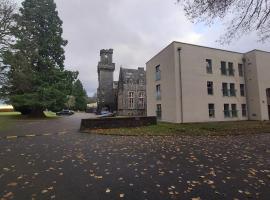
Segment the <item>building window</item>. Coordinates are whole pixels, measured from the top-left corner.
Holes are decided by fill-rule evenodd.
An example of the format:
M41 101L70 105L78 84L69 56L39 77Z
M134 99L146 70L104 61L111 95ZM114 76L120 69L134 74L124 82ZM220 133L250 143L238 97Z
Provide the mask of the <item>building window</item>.
M129 109L134 109L134 92L128 92L128 105Z
M236 96L235 84L234 83L230 83L230 96Z
M225 118L229 118L230 116L229 104L224 104L224 116Z
M142 86L144 85L144 80L142 79L139 80L139 85Z
M133 80L132 79L128 79L127 81L128 85L133 85Z
M209 116L210 118L214 118L215 116L215 105L213 104L208 104Z
M238 116L237 105L235 104L231 104L231 107L232 111L231 109L232 117L237 117Z
M157 108L156 113L157 118L160 119L162 118L162 111L161 104L157 104Z
M143 109L145 106L145 96L144 92L139 92L139 107Z
M206 59L206 70L208 74L212 74L213 73L212 70L212 60L210 59Z
M223 96L229 96L228 88L228 84L226 83L222 83L222 88Z
M240 78L241 76L242 78L244 74L243 71L243 64L238 64L238 69Z
M208 81L207 84L208 95L213 95L213 91L214 93L213 88L213 82L212 81Z
M156 85L156 98L157 100L161 100L161 88L160 84L158 85Z
M222 61L221 62L221 74L223 75L227 75L226 62Z
M229 62L228 64L228 68L229 76L234 76L234 70L233 63Z
M161 76L160 65L156 66L155 70L156 68L156 74L155 72L156 76L156 81L161 80Z
M245 85L244 84L240 84L240 92L241 96L245 96Z
M242 109L242 117L246 117L247 115L247 113L246 104L243 104L241 105Z

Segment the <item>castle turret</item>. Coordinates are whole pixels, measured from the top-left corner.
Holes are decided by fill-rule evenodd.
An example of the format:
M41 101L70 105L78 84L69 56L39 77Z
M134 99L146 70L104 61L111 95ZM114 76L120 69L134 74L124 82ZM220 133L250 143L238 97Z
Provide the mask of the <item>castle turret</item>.
M113 83L113 75L115 68L115 63L113 63L113 49L110 49L106 50L104 49L100 51L100 61L98 64L98 80L99 84L97 93L98 101L98 112L99 112L103 110L107 110L112 112L116 110L116 105L114 96Z

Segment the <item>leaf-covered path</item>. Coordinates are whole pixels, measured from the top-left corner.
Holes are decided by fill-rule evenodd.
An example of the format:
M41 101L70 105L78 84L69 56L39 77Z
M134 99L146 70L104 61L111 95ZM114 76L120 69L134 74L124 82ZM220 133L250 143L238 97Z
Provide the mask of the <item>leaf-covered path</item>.
M172 137L127 137L91 135L79 133L73 129L66 129L66 133L34 137L25 137L14 139L0 139L0 200L15 199L23 200L34 199L63 199L67 200L86 199L96 200L125 199L143 200L190 199L196 200L201 199L269 199L270 193L269 187L270 183L270 134L262 134L250 136L204 137ZM38 133L38 129L33 131Z

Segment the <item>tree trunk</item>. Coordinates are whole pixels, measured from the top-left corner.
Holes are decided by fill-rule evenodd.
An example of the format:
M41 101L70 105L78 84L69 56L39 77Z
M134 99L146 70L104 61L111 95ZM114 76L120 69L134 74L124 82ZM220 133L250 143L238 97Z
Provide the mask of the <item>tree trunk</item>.
M32 118L45 118L46 117L43 111L43 109L33 109L29 114L28 116Z
M31 113L31 109L29 107L21 106L15 106L15 111L21 112L22 115L29 115Z

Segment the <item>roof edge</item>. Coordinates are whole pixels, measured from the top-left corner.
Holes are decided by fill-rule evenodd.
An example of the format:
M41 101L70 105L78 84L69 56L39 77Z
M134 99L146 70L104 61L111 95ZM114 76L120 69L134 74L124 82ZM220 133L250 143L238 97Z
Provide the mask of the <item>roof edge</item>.
M254 51L257 51L265 53L270 53L269 51L259 50L260 49L256 49L249 51L244 54L246 54L250 53Z
M227 52L241 54L245 54L242 52L233 51L217 48L211 47L199 45L188 43L181 42L177 41L173 41L173 43L178 43L182 44L189 45L197 47L205 48L215 50L223 51Z
M152 60L153 59L160 54L170 46L174 43L174 41L172 42L168 45L166 46L155 55L152 57L151 56L151 60L150 58L146 63L146 64Z
M262 50L255 49L247 52L240 52L227 50L218 48L210 47L199 45L188 43L176 41L174 41L172 42L168 45L165 47L150 59L146 62L146 64L149 63L149 62L160 54L170 46L175 43L180 44L189 45L197 47L205 48L215 50L227 52L232 53L242 54L243 55L249 53L253 51L257 51L266 53L270 53L270 52Z

